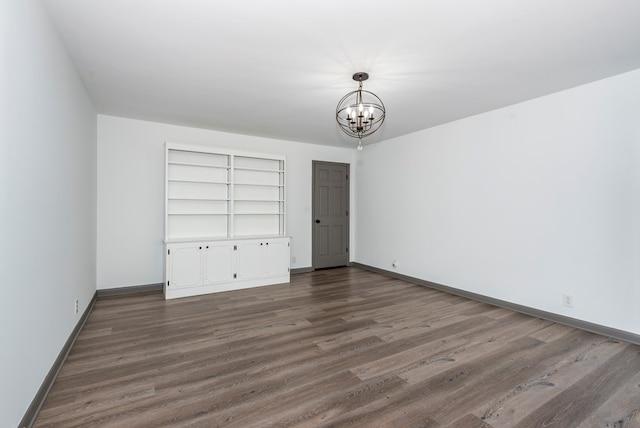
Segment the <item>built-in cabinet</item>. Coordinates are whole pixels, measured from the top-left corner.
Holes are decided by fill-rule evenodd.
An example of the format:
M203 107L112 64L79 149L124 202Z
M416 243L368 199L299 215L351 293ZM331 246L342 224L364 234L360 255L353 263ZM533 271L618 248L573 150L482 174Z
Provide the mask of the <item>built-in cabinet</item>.
M250 280L260 278L268 278L288 275L289 271L289 238L283 239L263 239L238 241L237 248L237 276L239 280Z
M288 237L263 239L249 239L172 243L167 244L165 296L167 299L289 282L290 275L289 268L290 249Z
M278 156L233 152L167 143L166 148L165 226L166 266L165 298L174 298L285 282L289 281L290 242L285 230L285 157Z

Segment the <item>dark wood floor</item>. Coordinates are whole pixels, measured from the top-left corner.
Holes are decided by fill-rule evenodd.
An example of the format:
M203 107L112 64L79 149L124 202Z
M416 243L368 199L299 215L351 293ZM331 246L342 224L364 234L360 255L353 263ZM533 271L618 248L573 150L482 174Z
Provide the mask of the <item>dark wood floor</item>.
M345 268L293 275L289 284L166 301L160 292L99 299L61 371L36 422L36 426L87 427L229 426L382 427L640 427L640 347L354 268Z

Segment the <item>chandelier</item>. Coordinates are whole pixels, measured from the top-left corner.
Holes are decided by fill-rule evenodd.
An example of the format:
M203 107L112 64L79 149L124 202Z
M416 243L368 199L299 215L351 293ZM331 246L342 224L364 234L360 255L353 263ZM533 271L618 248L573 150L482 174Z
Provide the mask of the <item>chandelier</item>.
M340 129L348 135L359 140L357 149L362 151L362 138L371 135L379 129L384 121L386 112L384 105L379 97L372 92L363 90L363 82L369 78L368 73L363 72L359 72L352 76L353 80L359 82L359 86L357 90L348 93L340 100L336 108L336 119Z

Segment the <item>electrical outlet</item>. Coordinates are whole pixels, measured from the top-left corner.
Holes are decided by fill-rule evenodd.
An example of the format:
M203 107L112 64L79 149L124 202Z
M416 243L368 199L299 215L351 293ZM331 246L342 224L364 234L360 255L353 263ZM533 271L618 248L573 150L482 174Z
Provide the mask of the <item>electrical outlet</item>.
M78 314L79 310L79 302L77 298L75 300L75 314Z
M297 261L297 257L296 256L292 256L291 259L291 264L294 265L295 265Z
M572 308L573 306L573 296L567 294L563 294L563 306L566 307Z

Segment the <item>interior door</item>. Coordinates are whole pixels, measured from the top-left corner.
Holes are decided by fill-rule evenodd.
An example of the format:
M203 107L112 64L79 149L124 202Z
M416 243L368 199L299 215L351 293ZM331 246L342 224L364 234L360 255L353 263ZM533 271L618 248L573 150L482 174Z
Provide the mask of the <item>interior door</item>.
M349 259L349 164L313 161L313 227L312 260L314 269L342 266L347 266Z

